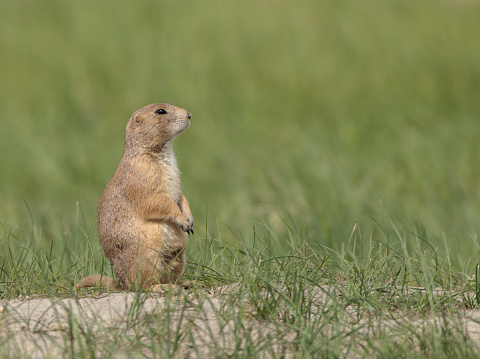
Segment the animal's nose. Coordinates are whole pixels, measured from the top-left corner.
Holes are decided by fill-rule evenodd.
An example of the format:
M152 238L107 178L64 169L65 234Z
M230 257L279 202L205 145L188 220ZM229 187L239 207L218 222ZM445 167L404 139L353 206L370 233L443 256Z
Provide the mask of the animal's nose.
M189 111L187 115L187 116L189 120L192 116L190 112Z

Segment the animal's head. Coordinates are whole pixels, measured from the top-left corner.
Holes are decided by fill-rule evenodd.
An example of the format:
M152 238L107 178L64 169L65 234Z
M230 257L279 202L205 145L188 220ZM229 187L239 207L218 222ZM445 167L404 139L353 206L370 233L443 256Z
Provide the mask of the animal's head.
M142 148L159 153L166 144L170 142L190 126L191 113L187 110L165 103L148 105L134 112L127 125L125 135L126 145L132 148Z

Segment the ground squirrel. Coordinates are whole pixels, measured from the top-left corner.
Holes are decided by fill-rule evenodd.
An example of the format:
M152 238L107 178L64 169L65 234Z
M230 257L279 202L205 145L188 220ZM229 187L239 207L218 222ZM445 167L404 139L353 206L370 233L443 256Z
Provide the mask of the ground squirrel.
M161 291L164 284L178 283L184 271L187 234L193 233L193 219L188 201L180 189L180 178L172 143L175 138L190 126L191 112L165 103L148 105L133 113L126 127L125 136L125 151L116 171L101 195L98 206L98 222L100 242L120 282L117 286L112 278L98 275L83 278L76 286L77 288L101 285L111 286L132 290L136 288Z

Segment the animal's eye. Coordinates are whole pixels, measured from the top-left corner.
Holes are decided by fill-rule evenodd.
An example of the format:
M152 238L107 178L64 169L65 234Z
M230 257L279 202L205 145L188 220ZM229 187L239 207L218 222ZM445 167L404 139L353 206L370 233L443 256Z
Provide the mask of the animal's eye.
M165 114L167 113L164 109L160 108L161 109L157 109L155 112L155 113L160 114Z

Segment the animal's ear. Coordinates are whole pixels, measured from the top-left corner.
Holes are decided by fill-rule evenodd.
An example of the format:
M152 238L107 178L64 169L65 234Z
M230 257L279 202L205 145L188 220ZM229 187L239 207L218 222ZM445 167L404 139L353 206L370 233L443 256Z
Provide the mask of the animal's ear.
M132 120L132 127L135 127L133 128L140 126L143 121L143 120L139 115L135 115Z

